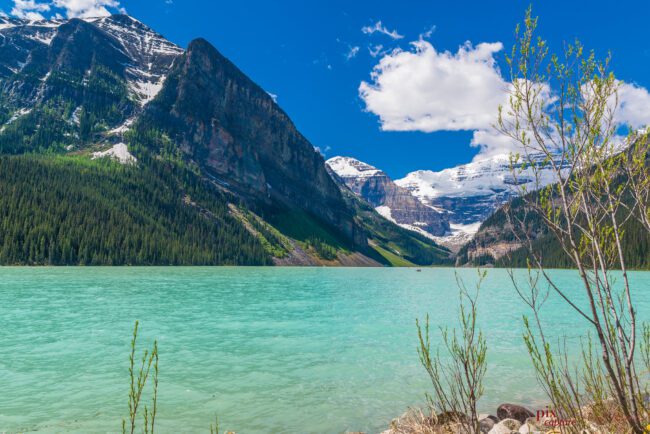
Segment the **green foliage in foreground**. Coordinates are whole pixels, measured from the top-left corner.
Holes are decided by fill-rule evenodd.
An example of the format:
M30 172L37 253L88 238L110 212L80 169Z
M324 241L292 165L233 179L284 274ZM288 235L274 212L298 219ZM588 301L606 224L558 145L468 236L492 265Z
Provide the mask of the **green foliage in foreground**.
M137 166L125 166L109 161L91 161L80 157L28 156L0 156L0 264L10 265L264 265L271 261L259 241L229 214L226 197L211 188L189 171L172 163L153 160Z

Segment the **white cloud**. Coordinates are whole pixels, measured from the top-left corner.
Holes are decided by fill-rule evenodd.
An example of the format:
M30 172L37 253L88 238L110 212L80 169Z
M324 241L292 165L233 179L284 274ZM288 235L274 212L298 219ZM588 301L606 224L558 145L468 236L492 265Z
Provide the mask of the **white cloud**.
M474 133L470 144L481 149L474 160L520 151L520 145L494 130L499 105L507 106L512 84L502 77L494 57L503 47L500 42L479 44L474 47L468 42L455 53L437 51L430 42L423 39L424 33L419 40L411 43L412 50L396 49L390 52L382 52L383 47L370 48L371 55L383 56L371 73L371 80L360 84L359 93L366 106L366 110L378 116L383 131L420 131L424 132L468 130ZM614 120L617 125L628 125L635 129L650 125L650 93L645 88L619 81L618 96ZM549 84L539 82L541 98L549 108L555 101Z
M468 43L458 49L458 53L438 52L428 41L421 40L411 43L413 50L407 51L397 49L383 56L371 73L372 82L361 82L359 92L366 105L366 110L379 116L382 129L388 131L425 131L487 129L494 123L499 104L505 103L508 85L501 76L493 56L504 47L501 43L483 43L474 47Z
M370 46L368 48L370 55L374 58L379 56L385 54L384 50L384 46L380 44L372 46Z
M31 20L40 20L45 19L41 13L42 12L46 12L50 10L50 4L38 3L33 0L14 0L14 6L11 11L11 14L19 18Z
M119 8L120 6L119 1L115 0L53 0L53 5L58 8L65 9L68 18L82 18L107 16L112 13L106 8Z
M355 57L356 57L359 52L360 48L359 46L350 46L348 51L345 56L347 61L348 60L349 60Z
M54 9L62 10L68 18L82 18L107 16L111 14L110 8L123 11L118 0L53 0L45 2L38 2L34 0L14 0L14 5L11 14L19 18L32 19L44 19L43 12L48 12Z
M404 38L404 36L400 34L395 30L390 31L383 25L381 21L377 21L374 25L370 26L366 26L362 27L361 31L365 34L373 34L377 32L386 35L395 40Z
M314 146L314 149L324 157L325 157L327 153L331 150L331 146L327 146L323 149L317 146Z
M618 106L614 114L614 118L615 122L621 125L625 125L637 129L650 125L650 94L647 89L636 85L620 81L617 93L618 95Z
M436 29L436 25L432 25L428 30L424 32L419 35L419 39L426 39L430 38L435 31Z

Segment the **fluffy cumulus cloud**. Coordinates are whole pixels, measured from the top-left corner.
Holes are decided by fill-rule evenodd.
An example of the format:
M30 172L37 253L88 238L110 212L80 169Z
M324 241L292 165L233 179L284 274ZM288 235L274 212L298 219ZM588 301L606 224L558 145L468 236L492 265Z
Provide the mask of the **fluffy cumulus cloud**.
M499 105L507 105L511 84L503 78L494 56L504 48L500 42L479 44L475 46L467 43L459 48L457 52L439 51L421 36L419 40L411 43L411 50L396 49L382 54L378 64L372 69L370 82L362 81L359 87L359 93L368 111L378 116L383 131L419 131L423 132L473 130L471 145L481 149L474 159L478 160L519 151L518 144L494 130ZM616 124L639 128L650 124L650 94L645 88L619 81L615 119ZM550 104L554 101L550 87L540 83L542 87L540 96Z
M14 6L11 11L11 14L19 18L27 19L32 20L40 20L44 19L42 12L46 12L50 10L50 5L45 3L38 3L33 0L14 0Z
M619 82L617 94L617 106L614 115L614 119L617 123L629 126L636 129L650 125L650 94L647 89L629 83Z
M109 16L115 10L123 11L118 0L55 0L39 2L35 0L14 0L14 6L11 12L15 17L30 19L44 19L43 13L58 10L62 12L69 18L83 18Z
M54 5L59 8L65 9L68 18L82 18L107 16L111 14L108 8L117 9L121 8L117 0L54 0Z
M412 43L413 51L395 50L383 56L371 73L372 82L361 82L359 92L366 105L367 110L379 116L382 129L388 131L424 131L485 129L493 125L499 104L505 103L508 86L499 72L493 55L503 49L502 43L483 43L476 46L465 44L455 53L437 51L428 41L420 40Z

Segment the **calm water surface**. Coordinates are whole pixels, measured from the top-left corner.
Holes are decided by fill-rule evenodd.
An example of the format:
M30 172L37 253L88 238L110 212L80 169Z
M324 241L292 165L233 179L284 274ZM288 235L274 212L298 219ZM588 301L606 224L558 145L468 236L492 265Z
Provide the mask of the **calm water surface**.
M101 433L121 431L121 419L127 413L129 341L135 319L141 323L141 349L158 339L160 351L160 379L157 427L161 433L207 432L216 412L223 428L243 433L336 433L348 431L378 432L408 407L422 403L428 380L418 363L415 318L430 314L433 326L456 324L458 294L453 269L352 269L306 268L0 268L0 432L54 432ZM522 315L527 312L503 270L490 270L481 294L480 321L489 341L489 365L484 409L493 412L497 404L506 400L537 406L545 400L534 379L522 341ZM566 335L576 348L587 326L555 297L547 301L545 319L556 335ZM648 319L650 300L650 273L632 273L641 319ZM566 286L580 292L573 271L555 271L555 276ZM469 283L476 278L476 270L458 270Z

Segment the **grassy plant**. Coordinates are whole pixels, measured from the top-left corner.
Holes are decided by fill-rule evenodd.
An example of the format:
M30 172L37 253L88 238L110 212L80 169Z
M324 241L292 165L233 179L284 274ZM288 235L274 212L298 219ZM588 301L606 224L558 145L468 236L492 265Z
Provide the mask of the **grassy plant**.
M218 417L219 416L215 415L215 420L214 424L211 424L210 427L210 434L219 434L219 424Z
M463 427L463 431L477 434L481 433L478 417L477 404L484 392L483 383L487 365L486 360L487 346L485 338L477 324L477 301L482 283L486 276L485 271L479 270L478 281L474 290L471 294L460 277L456 276L460 294L459 330L440 329L444 345L449 361L445 362L439 352L432 353L430 335L430 322L428 314L423 326L416 320L419 342L418 352L421 363L429 375L433 388L433 395L427 394L427 399L431 407L440 413L448 416Z
M142 413L142 424L141 431L145 434L154 434L156 425L158 388L159 360L157 340L155 340L151 351L145 350L141 359L137 359L139 363L136 365L136 353L139 322L136 320L130 345L129 366L130 387L129 390L129 418L122 420L122 434L134 434L137 429L137 422L140 411L144 405ZM142 403L143 393L148 382L151 381L151 407ZM215 422L210 424L210 434L219 434L220 430L218 417L215 414ZM235 434L229 431L228 434Z
M138 414L141 407L142 394L149 378L152 366L153 370L152 379L153 383L152 394L151 409L144 405L143 418L143 425L142 429L145 434L154 434L155 422L157 411L158 374L159 372L158 361L158 349L156 340L151 351L145 350L139 364L138 370L136 373L136 354L138 327L139 323L136 320L131 343L131 350L129 360L130 363L129 368L130 384L129 397L129 419L122 419L122 430L123 434L129 433L134 434L136 430Z

